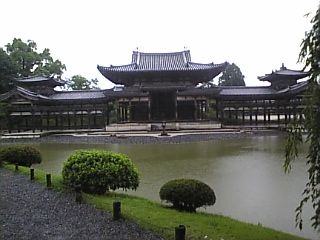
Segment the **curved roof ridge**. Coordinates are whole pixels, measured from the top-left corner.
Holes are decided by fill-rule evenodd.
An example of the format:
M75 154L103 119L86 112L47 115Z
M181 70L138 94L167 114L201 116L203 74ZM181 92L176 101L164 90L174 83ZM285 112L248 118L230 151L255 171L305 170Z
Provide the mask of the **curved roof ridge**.
M143 55L172 55L186 53L191 51L189 50L184 50L182 51L165 52L148 52L134 51L135 54L139 53Z
M134 66L135 68L137 64L135 63L131 63L129 64L123 65L119 65L113 66L115 65L110 65L110 67L103 66L99 65L97 65L98 70L102 69L115 70L119 70L130 69L131 66L133 70Z
M4 94L0 95L0 100L2 101L9 98L15 94L17 94L16 93L25 97L29 99L35 100L44 99L49 99L49 98L45 96L31 91L19 86L15 86L12 90Z

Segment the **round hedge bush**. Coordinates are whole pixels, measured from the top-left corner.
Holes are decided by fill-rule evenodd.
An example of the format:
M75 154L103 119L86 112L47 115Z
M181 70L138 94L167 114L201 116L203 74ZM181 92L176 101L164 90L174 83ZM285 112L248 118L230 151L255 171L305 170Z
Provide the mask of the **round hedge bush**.
M69 156L66 162L64 163L62 171L63 183L70 187L75 187L79 186L82 191L86 193L97 194L103 194L109 190L115 190L121 188L125 190L131 189L132 190L136 190L139 185L140 180L138 171L134 166L130 159L126 155L109 151L87 150L80 150Z
M6 148L0 151L0 162L7 162L13 164L17 164L20 166L24 166L29 167L33 164L40 164L42 161L42 157L40 152L36 149L30 146L26 146L22 145L23 146L14 146Z
M173 208L190 212L195 212L196 208L214 205L216 201L216 197L214 191L206 184L198 180L192 179L175 179L177 180L172 180L164 184L161 188L159 194L162 201L169 202L173 204Z

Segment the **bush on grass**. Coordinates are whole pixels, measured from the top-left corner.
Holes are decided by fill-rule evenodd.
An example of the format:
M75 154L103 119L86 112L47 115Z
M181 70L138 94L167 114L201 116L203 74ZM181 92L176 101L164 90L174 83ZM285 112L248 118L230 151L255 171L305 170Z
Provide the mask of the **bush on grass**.
M42 157L40 152L36 149L30 146L13 146L4 149L0 151L0 162L7 162L13 164L17 164L20 166L24 166L29 167L33 164L40 164L42 161Z
M79 150L74 154L70 155L65 163L64 163L62 171L63 183L68 186L73 187L79 186L82 191L86 193L97 194L104 194L106 191L119 189L121 188L125 190L131 189L132 190L136 190L139 185L139 173L129 158L125 155L116 153L109 151L85 150Z
M216 201L216 197L214 191L206 184L198 180L192 179L175 179L177 180L172 180L164 184L161 188L159 194L162 201L169 202L173 204L173 208L190 212L195 212L196 208L214 205Z

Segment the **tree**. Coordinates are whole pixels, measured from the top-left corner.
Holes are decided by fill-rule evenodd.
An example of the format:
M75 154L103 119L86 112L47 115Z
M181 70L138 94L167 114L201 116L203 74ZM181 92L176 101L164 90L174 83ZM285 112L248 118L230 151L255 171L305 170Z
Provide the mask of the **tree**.
M234 63L230 64L228 62L228 64L224 71L222 72L222 76L219 77L219 86L245 86L244 76L241 71L239 67L235 64Z
M310 78L308 81L308 85L305 96L306 107L303 113L304 119L300 125L297 116L288 127L289 133L285 150L285 157L284 168L285 172L289 172L291 168L290 164L298 155L298 145L304 142L308 142L309 146L306 162L309 167L308 172L308 181L303 192L303 198L296 210L296 224L301 230L303 225L302 215L303 207L307 202L311 201L315 214L311 219L313 228L320 230L320 123L320 93L319 89L320 61L320 4L315 15L311 21L312 26L311 30L307 32L301 44L301 50L297 61L305 63L303 70L309 69L310 73ZM301 135L306 132L306 139Z
M59 60L54 61L52 57L48 48L45 48L42 53L37 53L37 45L35 41L29 40L25 43L20 39L14 38L12 44L8 43L6 46L6 52L10 57L12 61L16 64L17 68L17 73L18 77L26 77L36 75L42 73L46 75L51 75L53 74L60 78L64 70L66 70L66 66Z
M80 75L75 75L68 79L66 81L66 87L67 89L76 90L84 90L99 89L98 84L98 79L94 78L96 79L89 80L84 77Z
M17 66L12 60L8 54L2 49L4 48L0 48L0 94L9 91L13 84L12 82L14 78L17 74Z

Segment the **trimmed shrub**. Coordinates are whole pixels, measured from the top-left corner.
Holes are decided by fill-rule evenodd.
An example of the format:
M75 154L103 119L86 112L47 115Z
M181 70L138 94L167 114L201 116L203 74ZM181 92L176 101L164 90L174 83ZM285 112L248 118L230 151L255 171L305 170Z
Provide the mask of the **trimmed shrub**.
M0 153L0 162L7 162L13 164L17 164L21 166L24 166L29 167L33 164L40 164L42 161L41 153L36 149L30 146L25 146L21 145L23 146L14 146L3 149Z
M83 192L95 194L104 194L106 191L119 189L121 188L125 190L131 189L132 190L136 190L140 182L138 170L134 166L130 159L125 154L119 154L109 151L85 150L79 150L74 154L70 155L65 163L64 163L62 172L63 182L66 186L74 187L79 186Z
M190 212L195 212L196 208L214 205L216 201L216 197L214 191L206 184L198 180L192 179L175 179L177 180L172 180L164 184L161 188L159 194L162 201L169 202L173 204L173 208Z

